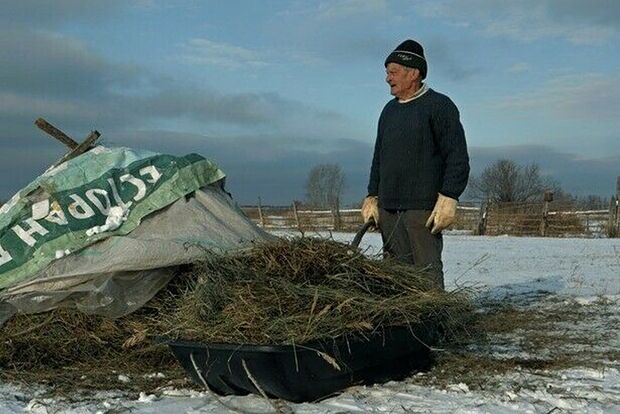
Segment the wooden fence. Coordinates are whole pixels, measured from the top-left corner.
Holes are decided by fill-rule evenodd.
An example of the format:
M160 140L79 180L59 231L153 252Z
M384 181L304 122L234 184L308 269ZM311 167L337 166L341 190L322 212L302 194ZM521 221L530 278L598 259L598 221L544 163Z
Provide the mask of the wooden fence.
M478 203L462 203L458 206L456 221L449 229L475 235L503 235L558 237L620 237L620 197L613 195L608 209L590 210L581 209L570 203L553 202L527 203L504 203L500 204ZM356 231L362 224L360 209L341 209L337 211L325 210L315 210L300 208L294 203L289 206L241 206L245 214L261 227L268 229L291 229L305 231L333 230L338 231Z
M579 210L570 206L564 206L560 205L554 206L550 203L541 202L528 204L516 203L481 206L481 216L486 216L480 222L475 234L484 234L493 235L506 234L524 236L578 237L598 237L611 236L610 229L617 228L617 217L611 217L609 210Z
M461 203L458 208L456 221L449 229L477 235L508 235L554 237L618 237L620 233L620 210L617 196L612 198L609 208L597 210L583 210L572 204L549 201L537 203L504 203L500 204L480 203ZM257 224L267 229L295 229L303 231L318 231L322 230L353 231L358 229L362 224L360 209L316 210L301 208L294 204L288 206L242 206L243 211Z

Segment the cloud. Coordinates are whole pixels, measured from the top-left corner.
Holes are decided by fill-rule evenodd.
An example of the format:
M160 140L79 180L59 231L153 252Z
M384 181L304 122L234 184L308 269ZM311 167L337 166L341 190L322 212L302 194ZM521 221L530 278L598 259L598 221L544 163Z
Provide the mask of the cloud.
M105 142L110 145L122 145L173 154L199 153L217 163L228 174L227 185L240 204L253 204L260 195L264 203L279 204L289 204L295 199L303 199L305 182L309 169L320 163L335 163L340 165L345 173L347 185L343 201L347 204L357 203L365 195L372 153L372 145L351 139L343 139L333 135L317 138L310 133L293 137L286 134L272 133L211 136L202 134L160 130L121 130L104 134ZM523 146L470 147L472 175L478 175L483 168L498 159L507 158L522 164L535 162L540 165L542 173L559 182L564 190L579 195L596 194L609 197L615 190L615 180L619 173L620 155L585 158L576 153L562 152L548 146L531 145ZM0 165L0 199L5 199L62 155L62 148L52 140L37 135L36 141L40 147L35 151L19 143L3 147L3 154L8 154L6 162ZM24 142L28 145L35 143L35 137Z
M224 94L213 90L182 88L184 89L167 88L153 95L137 98L135 105L144 116L170 118L187 117L206 124L211 123L224 123L251 126L259 124L275 124L290 111L295 109L288 106L290 102L273 93L254 93Z
M351 132L358 132L345 117L335 112L314 108L299 101L284 98L277 93L223 93L213 88L157 77L143 68L112 63L76 39L47 32L30 32L23 30L0 30L0 120L4 121L1 137L9 131L14 137L30 134L33 120L41 116L69 131L77 131L78 136L91 129L114 130L130 127L141 127L165 122L190 123L194 129L225 126L259 132L263 129L271 128L293 135L307 128L315 129L317 133L339 131L344 136Z
M386 13L388 9L386 0L332 0L320 2L316 11L317 17L323 19L345 19L357 16L375 16Z
M56 0L52 1L44 0L26 0L12 1L8 0L1 2L0 27L7 28L7 27L26 26L33 24L38 28L46 28L55 27L59 24L66 21L72 21L76 19L95 22L103 18L114 15L126 2L119 0Z
M24 187L36 177L41 174L64 154L61 147L52 143L50 139L40 138L39 140L35 139L20 140L20 146L8 146L2 143L2 162L0 165L0 201L7 201L15 192ZM28 146L28 144L33 144L33 146Z
M578 20L583 20L598 24L611 26L620 29L620 6L616 0L591 0L587 2L580 0L547 0L546 3L550 14L560 21L565 20L571 21Z
M303 198L306 173L313 165L326 162L341 163L347 176L347 203L357 201L364 195L372 149L371 145L351 138L371 139L372 130L337 112L320 109L275 93L226 93L212 86L194 85L188 82L156 77L149 69L113 63L81 41L49 31L67 20L95 18L94 12L110 13L101 2L79 2L74 11L69 9L78 2L61 1L53 5L61 16L51 16L48 22L35 10L32 15L20 6L7 5L0 19L0 82L0 151L3 161L0 165L0 198L6 198L62 155L63 147L37 130L31 123L41 115L80 141L90 129L99 129L109 144L133 146L174 153L199 152L218 161L229 175L229 185L241 203L253 203L260 194L266 202L288 204L293 198ZM306 26L303 20L293 22L303 27L277 46L278 54L289 47L302 58L318 63L373 61L380 68L385 56L401 40L387 39L365 23L383 12L384 2L368 3L360 11L353 8L358 3L323 3L312 10L323 13ZM528 93L502 101L504 109L547 111L610 121L617 119L620 80L617 75L587 75L559 77ZM549 158L540 160L548 173L557 174L572 188L596 191L597 185L617 174L618 157L585 159L543 148L519 149L506 147L495 150L472 148L474 167L493 157L507 154L525 160L546 153ZM270 64L270 52L197 38L184 45L187 58L203 59L202 64L230 67L236 63L258 67ZM459 50L470 50L467 45L447 43L440 38L426 44L433 72L457 81L473 76L477 69L463 64ZM598 27L615 30L610 20L601 15L585 19L584 29L591 28L590 36L606 37L605 31L595 34ZM554 20L558 25L577 26L569 13ZM42 11L51 12L46 2L25 2L30 7L41 6ZM43 30L26 29L41 18ZM19 24L8 24L7 9ZM325 24L326 18L342 26ZM348 19L356 21L349 28Z
M567 39L572 43L578 45L599 45L605 43L609 40L614 38L617 32L616 28L596 26L594 27L580 27L570 31L568 33L564 33Z
M256 67L263 67L268 65L264 55L262 53L242 47L222 42L217 42L204 38L195 38L188 41L182 48L181 56L183 60L189 63L194 64L210 66L216 66L228 68L237 68L245 66Z
M0 91L49 97L87 97L94 100L106 91L100 86L104 85L108 88L124 86L138 82L141 72L137 67L110 63L91 51L82 43L72 38L49 32L35 32L13 29L15 30L0 30L0 80Z
M477 28L480 33L493 37L501 36L524 42L529 42L541 39L556 38L563 39L574 44L587 45L596 45L608 42L616 37L620 28L620 3L610 0L584 2L577 0L525 0L517 2L499 2L491 0L434 0L420 2L415 8L423 15L429 17L447 19L452 22Z
M517 62L510 66L507 70L508 73L519 74L527 72L530 70L530 66L528 63L524 62Z
M493 106L505 109L523 111L540 111L547 112L565 119L587 119L595 121L616 121L620 115L620 74L601 74L591 73L575 75L571 74L559 76L549 80L540 87L515 95L503 98L499 104L494 103Z
M149 96L115 97L110 96L103 100L86 102L75 102L70 99L57 100L16 95L0 94L0 119L4 127L0 134L0 148L4 148L6 142L22 137L31 138L39 134L32 123L40 115L78 140L90 130L97 129L107 138L112 138L120 131L143 129L148 126L167 125L174 130L209 131L218 136L228 137L241 133L252 142L264 134L277 133L286 138L280 145L302 149L315 147L317 153L326 153L337 147L320 138L331 137L338 139L363 136L362 127L353 125L349 119L337 113L314 108L292 100L285 99L276 94L226 94L205 90L193 90L188 89L167 89ZM258 151L252 155L265 154L275 154ZM122 139L115 144L125 145Z
M188 134L163 131L136 132L123 140L137 146L148 143L149 147L160 151L177 153L190 152L198 152L216 162L228 175L227 184L238 202L245 204L255 203L259 195L265 202L275 204L289 204L296 199L303 199L305 191L305 180L310 169L315 165L322 163L336 163L342 167L346 177L345 203L356 203L365 195L372 154L372 145L355 140L338 138L332 135L318 138L309 133L292 137L286 134L241 135L214 137L196 134Z
M470 150L472 170L472 175L478 175L483 168L499 159L511 159L521 164L537 163L540 167L542 173L560 183L562 189L571 193L582 196L593 194L610 197L615 191L616 176L620 175L620 154L610 156L586 158L576 153L563 152L548 146L536 145L524 145L522 146L473 147Z
M309 134L316 137L331 135L343 137L354 135L359 136L361 127L353 126L350 119L337 112L316 108L299 101L285 98L276 93L223 93L213 89L166 86L156 93L137 97L126 97L111 106L116 111L120 107L130 111L138 124L148 120L175 120L197 125L199 129L207 128L230 135L231 131L248 131L257 135L269 131L274 131L294 137Z
M320 109L275 93L223 93L216 89L168 79L157 78L146 70L112 63L75 39L46 32L29 32L19 29L1 30L0 43L0 108L0 151L3 161L0 165L0 198L6 199L62 155L66 149L34 127L33 120L42 116L80 142L91 129L98 129L103 135L103 141L111 145L141 146L173 153L198 152L217 155L238 179L232 179L241 197L253 202L256 192L284 203L303 196L303 183L306 172L312 165L329 160L345 162L352 169L366 167L367 161L359 162L360 157L370 158L370 147L348 138L364 136L364 128L337 112ZM157 131L163 126L174 132ZM154 133L138 132L153 128ZM23 43L15 47L18 39Z
M480 68L469 66L462 63L466 60L466 54L463 56L465 50L470 50L470 48L456 42L446 42L443 38L435 37L424 43L425 54L429 63L429 78L436 71L442 76L453 81L460 81L469 79L480 72Z
M394 33L392 24L401 17L390 10L391 4L385 0L332 0L326 1L294 2L285 9L277 14L278 20L273 22L279 33L284 32L286 36L278 35L274 42L279 52L279 56L286 56L289 62L324 67L334 65L366 63L370 62L380 68L386 54L397 45L398 41L383 33ZM387 31L382 30L386 27L390 27Z
M305 181L309 170L315 165L322 163L335 163L341 165L346 175L347 186L344 202L357 203L365 194L372 153L372 145L349 139L343 139L332 136L317 139L311 135L291 137L285 134L258 134L216 136L158 130L143 131L129 130L102 135L108 145L121 145L173 154L199 153L218 164L228 174L227 185L239 203L246 204L256 203L257 197L261 196L264 202L275 204L288 204L297 199L303 199L305 191ZM63 149L51 139L38 136L25 141L29 143L38 142L42 147L33 152L31 148L20 145L3 146L3 153L10 157L0 165L0 199L6 199L32 179L63 154ZM30 159L24 164L23 159Z
M279 13L280 17L293 18L297 21L300 19L309 19L318 21L333 20L344 20L360 18L375 17L379 15L389 15L389 9L387 0L325 0L327 1L298 2Z

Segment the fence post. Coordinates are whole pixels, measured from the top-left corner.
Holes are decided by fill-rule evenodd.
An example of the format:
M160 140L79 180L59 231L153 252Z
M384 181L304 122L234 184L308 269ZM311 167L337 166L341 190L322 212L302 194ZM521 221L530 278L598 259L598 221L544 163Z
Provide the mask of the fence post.
M616 237L620 236L620 176L618 176L617 179L616 187L615 208L615 237Z
M486 232L490 200L487 200L482 203L480 207L479 213L479 217L477 231L477 235L484 235Z
M540 234L543 238L547 235L548 223L549 203L553 200L553 192L549 191L545 191L543 197L543 206L541 222L540 229Z
M339 208L339 197L336 197L335 204L331 209L333 221L333 226L334 230L340 230L341 224Z
M609 210L608 229L608 237L613 238L618 237L619 229L620 212L619 211L619 198L616 196L612 196L610 202Z
M620 234L620 204L619 206L620 201L620 197L616 195L615 204L615 237L618 237Z
M259 219L261 227L265 228L265 223L262 211L261 199L262 198L258 197L258 209Z
M296 225L299 231L302 232L297 207L297 202L295 201L292 202L293 212L294 216Z

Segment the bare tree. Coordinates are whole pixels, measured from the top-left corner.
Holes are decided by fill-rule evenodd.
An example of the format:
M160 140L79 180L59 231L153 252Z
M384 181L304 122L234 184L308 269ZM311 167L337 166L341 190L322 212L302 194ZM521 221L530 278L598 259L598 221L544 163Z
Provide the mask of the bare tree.
M514 161L506 159L501 159L486 167L479 176L471 178L469 185L469 193L472 198L483 199L493 202L530 202L535 201L540 198L543 192L547 190L555 191L559 191L559 185L552 180L541 175L539 166L534 163L523 166L518 164Z
M309 172L306 183L306 200L309 205L320 208L329 208L336 211L338 210L342 193L344 189L344 183L345 179L344 174L340 166L336 164L320 164L313 167Z

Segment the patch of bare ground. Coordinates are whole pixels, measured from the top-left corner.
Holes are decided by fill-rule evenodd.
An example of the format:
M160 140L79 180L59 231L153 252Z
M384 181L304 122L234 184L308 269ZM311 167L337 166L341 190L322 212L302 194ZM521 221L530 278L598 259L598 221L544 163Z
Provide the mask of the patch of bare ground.
M474 316L469 330L437 352L435 365L428 374L414 377L413 382L441 387L456 383L464 383L471 389L492 389L510 373L529 373L538 374L580 367L604 370L609 367L620 368L620 300L602 297L585 301L565 297L549 296L522 304L499 303L488 304ZM519 383L518 387L528 386Z

